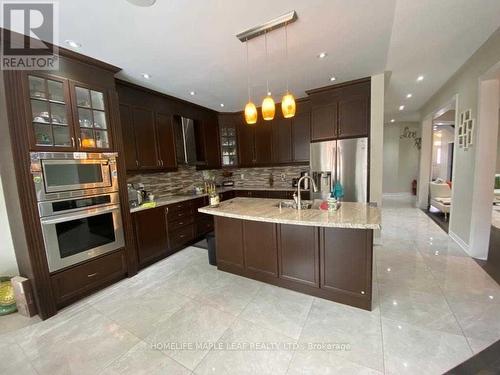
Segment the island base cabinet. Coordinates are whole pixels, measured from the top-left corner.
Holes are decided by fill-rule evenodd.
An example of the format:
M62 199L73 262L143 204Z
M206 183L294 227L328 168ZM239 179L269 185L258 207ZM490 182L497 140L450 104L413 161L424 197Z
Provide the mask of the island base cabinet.
M218 267L219 268L226 266L231 269L244 270L243 240L243 221L238 219L234 219L222 217L216 217L215 220L216 246L216 256Z
M276 236L276 229L274 224L254 221L243 221L243 238L245 262L245 268L260 274L277 277L278 273L278 262Z
M274 285L371 311L372 254L373 230L360 229L326 228L252 221L215 216L215 226L217 265L218 269Z
M372 254L373 230L357 229L320 228L320 259L321 289L327 290L340 296L348 304L356 303L371 305L372 279Z
M318 238L318 227L280 224L278 227L279 237L279 278L303 284L319 287L319 261Z

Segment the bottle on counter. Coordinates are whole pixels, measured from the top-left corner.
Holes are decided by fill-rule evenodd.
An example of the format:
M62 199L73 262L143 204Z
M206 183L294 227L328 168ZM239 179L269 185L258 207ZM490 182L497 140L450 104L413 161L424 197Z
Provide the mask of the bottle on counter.
M210 207L218 207L220 203L220 198L216 191L216 188L214 184L209 184L208 188L209 204Z

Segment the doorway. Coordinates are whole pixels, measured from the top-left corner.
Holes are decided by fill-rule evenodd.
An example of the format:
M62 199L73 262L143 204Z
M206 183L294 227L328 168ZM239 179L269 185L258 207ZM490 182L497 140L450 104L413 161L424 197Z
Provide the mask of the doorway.
M420 171L420 181L421 186L419 195L419 207L448 234L452 212L452 202L455 144L456 134L456 110L457 100L455 96L447 105L430 115L427 120L423 122L423 126L427 126L427 137L423 136L425 132L422 128L423 137L422 142L423 142ZM428 144L425 148L424 141ZM427 157L427 164L425 161Z

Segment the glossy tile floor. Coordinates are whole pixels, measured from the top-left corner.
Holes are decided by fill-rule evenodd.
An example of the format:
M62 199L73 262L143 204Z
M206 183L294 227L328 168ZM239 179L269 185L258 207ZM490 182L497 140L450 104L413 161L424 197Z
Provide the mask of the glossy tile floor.
M500 287L470 258L460 250L432 220L405 200L393 199L384 203L381 245L375 246L374 293L374 310L369 312L301 294L221 272L208 265L206 250L191 247L146 269L132 279L127 279L64 310L50 320L25 319L17 315L0 319L0 373L31 374L367 374L440 374L465 360L500 337Z

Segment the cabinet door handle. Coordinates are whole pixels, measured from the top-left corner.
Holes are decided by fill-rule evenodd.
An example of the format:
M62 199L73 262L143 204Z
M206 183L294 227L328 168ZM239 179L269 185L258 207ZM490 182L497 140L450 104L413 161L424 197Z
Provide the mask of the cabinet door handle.
M73 137L71 137L71 142L73 149L75 146L75 138Z
M82 145L82 144L80 136L78 139L78 144L81 149Z
M183 222L179 222L179 225L183 225Z
M186 236L183 234L178 237L180 238L184 238Z
M139 167L139 162L140 161L136 160L136 166Z
M161 165L163 168L164 165L163 160L160 160Z
M91 273L93 274L88 274L87 277L90 278L94 277L98 275L98 273Z

